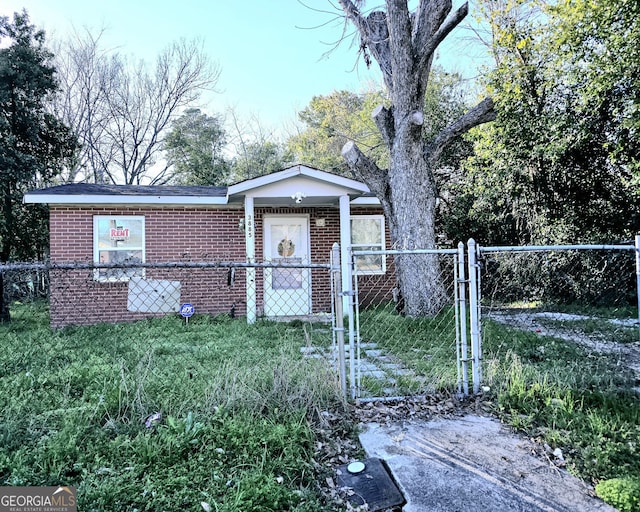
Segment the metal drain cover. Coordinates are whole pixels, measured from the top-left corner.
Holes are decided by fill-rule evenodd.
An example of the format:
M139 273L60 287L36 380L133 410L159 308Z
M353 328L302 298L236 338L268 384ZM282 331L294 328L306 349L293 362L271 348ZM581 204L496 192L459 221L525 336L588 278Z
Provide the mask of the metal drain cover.
M405 502L404 498L390 474L384 462L376 458L369 458L361 461L357 461L337 468L337 481L339 486L353 489L353 494L347 498L355 506L367 504L370 512L382 511L392 509L399 509Z

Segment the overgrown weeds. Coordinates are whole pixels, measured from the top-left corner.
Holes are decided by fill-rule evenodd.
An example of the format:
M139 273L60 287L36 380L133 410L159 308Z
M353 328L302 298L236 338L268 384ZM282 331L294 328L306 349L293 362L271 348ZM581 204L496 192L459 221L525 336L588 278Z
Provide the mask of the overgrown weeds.
M315 336L331 336L326 329L314 333L313 327L262 322L250 327L241 319L194 317L187 327L179 317L169 317L130 324L75 327L51 332L44 307L36 305L15 306L11 323L0 325L3 346L0 362L0 485L72 485L78 487L79 509L89 511L112 510L215 510L219 511L272 510L318 511L328 509L318 490L314 449L317 430L327 429L324 419L329 410L333 418L346 410L334 373L325 361L302 359L299 348L305 344L305 329Z

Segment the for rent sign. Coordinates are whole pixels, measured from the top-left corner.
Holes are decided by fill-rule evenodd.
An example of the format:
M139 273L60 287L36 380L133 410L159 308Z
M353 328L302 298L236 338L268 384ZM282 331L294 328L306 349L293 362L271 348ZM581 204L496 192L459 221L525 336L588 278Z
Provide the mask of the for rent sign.
M129 228L123 228L122 225L114 228L110 228L110 240L125 240L130 238L130 232Z
M77 512L76 499L76 491L74 487L59 486L57 487L0 487L0 512Z

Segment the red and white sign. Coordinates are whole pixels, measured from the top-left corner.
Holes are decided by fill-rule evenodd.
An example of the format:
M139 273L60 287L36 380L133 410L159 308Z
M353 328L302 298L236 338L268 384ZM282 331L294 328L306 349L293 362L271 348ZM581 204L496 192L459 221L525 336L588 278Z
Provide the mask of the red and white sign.
M129 228L115 227L117 228L111 228L110 231L110 239L113 240L124 240L129 238L130 236Z

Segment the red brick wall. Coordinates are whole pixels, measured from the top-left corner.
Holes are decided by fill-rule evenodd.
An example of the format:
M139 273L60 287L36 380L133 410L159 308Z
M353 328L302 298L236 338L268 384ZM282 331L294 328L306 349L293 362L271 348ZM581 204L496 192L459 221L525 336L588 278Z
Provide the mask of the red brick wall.
M146 262L246 262L244 235L237 226L244 215L241 209L200 209L181 207L153 208L103 208L55 207L50 209L51 259L53 263L93 262L93 216L98 215L141 215L145 216ZM56 327L71 324L91 324L106 321L131 321L155 315L127 311L128 282L101 282L94 280L92 270L58 271L51 273L51 324ZM164 279L181 282L181 301L195 304L196 312L213 314L230 313L233 306L238 315L245 313L244 270L237 270L234 283L229 287L227 269L147 269L145 274L148 279Z
M245 216L242 209L214 209L179 207L82 207L52 206L50 210L51 259L53 263L93 262L93 216L98 215L140 215L145 216L146 262L246 262L244 233L239 229L239 221ZM56 327L72 324L87 324L116 321L130 321L148 317L154 314L129 312L127 308L128 282L101 282L94 280L92 270L53 271L51 275L51 324ZM222 314L229 313L233 307L237 315L246 313L245 270L236 269L234 284L228 285L228 269L146 269L147 279L165 279L181 282L181 302L189 302L195 305L197 313ZM255 208L256 261L263 261L263 219L265 215L308 215L310 222L310 239L312 263L328 263L332 245L339 240L339 208ZM312 313L331 311L330 276L328 269L312 270ZM262 310L263 273L258 269L256 273L257 306L259 315ZM353 214L376 214L380 210L358 209ZM316 219L324 219L324 227L316 225Z

